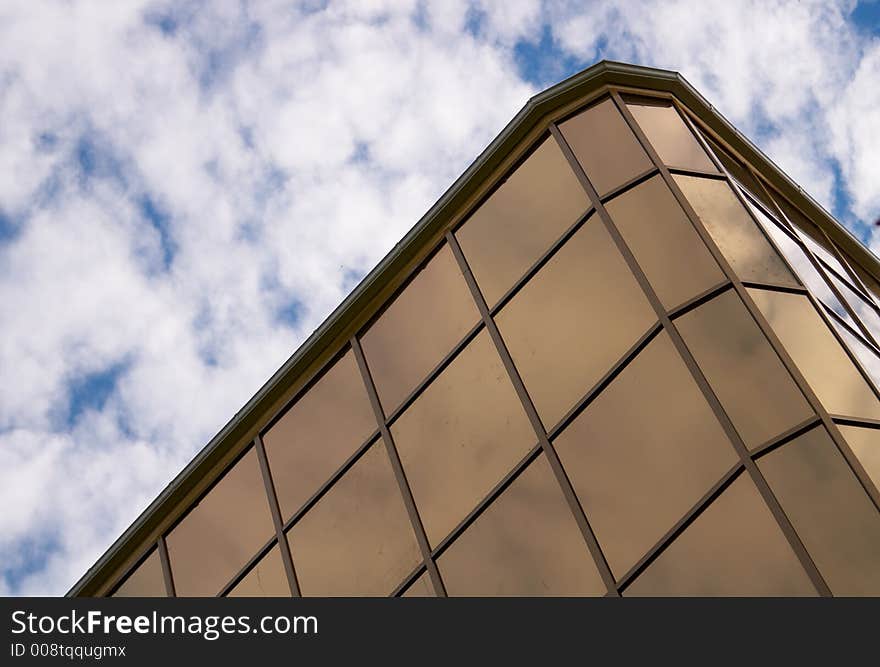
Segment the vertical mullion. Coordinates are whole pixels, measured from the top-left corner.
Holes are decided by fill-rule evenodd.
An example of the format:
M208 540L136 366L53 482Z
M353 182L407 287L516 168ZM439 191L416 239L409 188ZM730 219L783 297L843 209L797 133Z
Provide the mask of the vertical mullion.
M301 593L293 564L292 556L283 526L284 524L280 512L280 508L276 492L262 438L258 434L254 439L254 446L256 450L265 487L267 498L275 529L277 540L288 581L290 592L293 597L300 597Z
M619 594L614 577L598 543L597 539L579 502L569 479L553 446L548 439L547 432L527 391L496 325L457 240L450 230L446 232L446 240L456 259L467 283L481 316L483 322L493 342L539 441L540 446L560 486L566 500L592 556L609 595L618 596Z
M166 589L166 593L168 597L176 597L176 592L166 543L164 537L160 535L157 541L157 548L159 553L163 574L164 581Z
M387 419L378 396L377 391L363 353L359 341L356 336L352 336L350 344L354 353L389 457L395 478L397 482L419 546L425 566L430 575L436 594L440 597L447 597L446 589L436 564L431 554L431 548L423 525L417 510L412 492L405 475L394 440L387 425Z
M622 236L601 201L597 193L556 125L551 125L551 131L587 193L601 219L661 322L671 341L697 384L729 439L741 462L747 471L817 591L824 596L830 596L831 592L801 540L750 454L746 446L684 341ZM612 98L618 109L679 201L684 197L675 185L671 175L641 131L617 93L612 90ZM706 233L700 235L709 250L720 260L719 264L738 292L745 289ZM690 219L693 212L684 208Z

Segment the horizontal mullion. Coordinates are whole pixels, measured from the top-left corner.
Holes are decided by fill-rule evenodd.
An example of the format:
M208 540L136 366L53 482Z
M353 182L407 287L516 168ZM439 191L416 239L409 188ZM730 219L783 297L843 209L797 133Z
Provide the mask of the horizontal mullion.
M733 288L733 284L729 280L725 280L705 290L699 294L687 300L667 311L668 317L672 320L693 310L718 296L729 289Z
M813 415L799 423L751 450L750 455L753 460L787 443L813 428L822 424L821 418L817 415Z
M277 544L277 538L273 536L267 543L263 545L257 553L251 558L244 565L221 590L215 597L225 597L245 577L249 574L252 569L268 552L272 548Z

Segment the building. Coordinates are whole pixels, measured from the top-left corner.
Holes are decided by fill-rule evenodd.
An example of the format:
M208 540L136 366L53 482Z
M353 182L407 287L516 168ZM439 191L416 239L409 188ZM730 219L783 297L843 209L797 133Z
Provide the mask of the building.
M134 595L876 595L880 594L880 262L675 73L604 61L534 97L416 226L69 592L77 596Z

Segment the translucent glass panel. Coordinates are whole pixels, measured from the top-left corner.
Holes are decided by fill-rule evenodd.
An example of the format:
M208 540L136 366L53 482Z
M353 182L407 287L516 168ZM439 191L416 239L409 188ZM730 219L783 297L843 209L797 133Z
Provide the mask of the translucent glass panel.
M689 525L625 591L624 596L814 596L816 591L751 479L742 473L724 492Z
M113 597L166 597L167 593L158 550L154 548L151 554L144 559L127 577L111 596Z
M759 467L826 582L834 595L880 595L880 515L824 428L819 427L812 430L758 460Z
M558 484L545 458L541 455L513 482L439 558L438 565L449 595L472 596L550 596L603 595L606 589Z
M266 432L263 439L278 498L283 521L289 519L378 427L353 353L348 351Z
M849 446L876 487L880 490L880 430L856 426L838 425L839 430L846 440Z
M652 163L612 101L607 98L561 124L559 128L590 181L600 196L651 168Z
M290 592L289 584L281 558L280 550L277 544L270 549L250 571L229 593L229 597L290 597Z
M544 424L549 429L596 383L651 326L656 318L642 291L600 220L594 217L569 240L496 317L497 324Z
M880 403L863 378L807 298L802 295L751 289L748 291L813 390L829 412L842 415L880 418Z
M421 554L382 440L371 447L288 533L293 560L302 594L308 596L387 596L421 560Z
M445 244L396 298L361 338L361 343L384 410L389 415L415 387L452 349L479 320L479 315L470 292L450 249Z
M724 275L661 177L654 177L608 202L605 206L661 301L669 309L724 280Z
M241 569L276 532L271 517L264 483L255 450L251 448L190 511L170 533L166 540L176 592L179 597L216 595Z
M675 180L720 249L740 278L747 281L766 282L777 284L796 285L796 281L756 224L749 216L726 182L718 180L679 175L674 175Z
M435 546L452 531L455 527L536 443L536 437L488 333L482 331L441 373L390 428L430 543Z
M436 597L431 579L427 572L425 572L414 582L406 590L402 595L402 597Z
M811 416L813 411L768 341L735 292L728 290L707 303L675 320L675 325L742 439L749 448L755 448Z
M669 103L659 101L653 102L628 102L627 106L662 161L669 166L716 172L717 170L696 139L677 112Z
M471 216L455 234L487 304L492 307L526 271L589 207L589 199L554 139L544 141Z
M615 577L622 577L739 459L695 382L666 334L661 332L566 429L555 441L555 446Z

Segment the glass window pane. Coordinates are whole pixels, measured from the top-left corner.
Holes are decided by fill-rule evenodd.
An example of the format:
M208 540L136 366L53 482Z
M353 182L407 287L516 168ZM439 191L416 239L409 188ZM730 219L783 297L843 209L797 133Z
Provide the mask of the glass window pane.
M607 210L666 308L671 308L724 280L724 275L661 177L656 176L615 198L605 205Z
M728 290L707 303L675 320L676 326L740 436L748 447L753 449L811 416L813 412L810 406L768 341L735 292Z
M877 488L880 489L880 430L872 428L844 425L838 425L838 428L853 452Z
M479 320L478 311L462 274L448 246L444 245L396 298L361 338L361 344L386 415L391 413L415 387L453 348Z
M278 498L283 521L288 520L378 427L353 353L349 350L268 430L263 439Z
M450 596L561 596L604 595L606 589L567 503L546 459L541 455L510 485L440 557L438 566Z
M812 430L758 460L759 467L826 582L834 595L880 595L880 515L824 428L819 427Z
M666 334L662 331L566 429L554 442L557 451L615 577L621 577L736 463L738 457L698 387Z
M290 597L290 590L288 581L281 558L280 548L276 543L260 560L251 570L229 593L229 597Z
M252 446L249 451L237 462L168 535L166 540L176 593L181 597L212 596L218 594L229 581L276 532L271 517L264 482L255 451Z
M724 492L689 525L625 591L624 596L815 596L816 592L807 575L750 478L742 473Z
M868 304L865 300L849 287L849 284L841 280L833 273L829 272L829 278L852 308L869 331L876 339L880 340L880 316L872 305Z
M421 561L421 554L384 445L380 439L371 447L288 533L293 561L303 596L383 596L391 594L400 581Z
M675 175L675 180L725 257L742 280L792 285L797 283L780 258L735 196L727 183L723 181L698 177Z
M492 307L526 271L590 206L587 195L554 139L550 138L545 141L469 218L455 234L488 305Z
M402 597L436 597L436 595L430 577L426 571L414 582L406 590L402 595Z
M662 161L669 166L687 168L706 171L717 172L715 167L675 109L668 102L652 102L627 103L628 107Z
M806 297L801 295L754 289L749 289L750 294L803 375L827 410L833 414L880 418L880 404L866 382Z
M594 385L655 322L655 315L637 282L599 219L595 217L577 232L498 314L496 321L544 425L549 429Z
M133 570L110 597L166 597L167 595L161 563L158 550L154 548L150 555L145 559Z
M561 124L559 128L590 181L600 196L651 168L652 163L612 101L605 99Z
M875 350L867 345L861 337L855 334L833 318L829 318L848 348L853 352L865 371L874 383L876 387L880 387L880 358Z
M445 369L390 428L430 543L436 547L455 527L536 443L536 436L498 354L487 332L483 330Z

